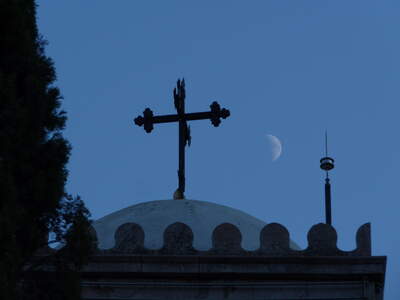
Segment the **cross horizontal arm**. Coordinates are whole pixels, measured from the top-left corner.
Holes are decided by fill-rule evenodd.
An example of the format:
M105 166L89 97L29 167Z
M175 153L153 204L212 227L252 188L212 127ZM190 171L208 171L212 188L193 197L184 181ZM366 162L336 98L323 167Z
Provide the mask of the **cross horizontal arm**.
M206 112L190 113L184 114L183 119L188 121L195 120L209 119L212 117L212 113L209 111L210 112ZM175 114L171 115L169 115L153 116L152 120L154 124L159 123L163 123L176 122L180 119L179 115Z
M175 114L170 114L172 115L165 115L157 116L153 116L152 121L154 123L164 123L175 122L179 121L179 115Z
M230 111L224 108L221 109L217 102L213 102L210 106L211 110L207 112L189 113L183 114L183 118L180 114L154 116L152 111L148 108L144 111L143 116L138 116L134 121L136 125L140 126L144 125L145 132L151 132L153 128L153 124L162 123L177 122L182 119L182 120L187 121L197 120L210 119L213 125L217 127L221 123L220 118L224 119L230 116Z
M210 111L206 112L190 113L185 114L185 120L191 121L192 120L196 120L211 119L212 117L212 112Z

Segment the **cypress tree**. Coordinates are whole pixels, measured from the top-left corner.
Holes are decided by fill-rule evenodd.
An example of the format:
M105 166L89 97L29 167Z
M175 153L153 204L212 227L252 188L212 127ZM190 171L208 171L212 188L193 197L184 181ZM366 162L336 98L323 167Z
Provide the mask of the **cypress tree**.
M89 212L79 197L74 198L66 194L65 187L68 173L66 168L71 148L68 142L62 135L66 120L66 113L60 109L62 97L59 90L55 85L56 75L52 60L44 54L46 41L39 35L36 22L36 6L34 0L0 0L0 299L36 299L76 299L79 289L75 286L78 282L77 271L87 260L91 247ZM48 233L52 233L56 241L64 242L66 246L53 254L56 269L63 272L56 284L46 284L47 281L31 281L26 275L28 270L33 270L35 254L48 243ZM56 289L70 286L69 291L77 291L68 295L49 295L60 292Z

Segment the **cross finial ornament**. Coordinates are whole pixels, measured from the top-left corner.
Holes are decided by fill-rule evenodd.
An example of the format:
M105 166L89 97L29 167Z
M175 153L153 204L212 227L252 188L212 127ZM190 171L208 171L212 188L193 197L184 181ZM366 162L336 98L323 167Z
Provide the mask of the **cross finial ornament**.
M221 122L221 118L225 119L230 116L230 111L224 108L221 109L220 105L214 101L210 106L210 111L206 112L190 113L185 113L185 98L186 94L185 89L185 81L183 79L177 81L177 85L173 92L174 102L177 114L171 115L166 115L154 116L152 110L148 108L144 110L143 115L134 119L134 123L139 126L143 126L146 132L149 133L153 130L154 126L153 125L157 123L179 122L179 161L178 176L179 184L177 189L174 194L174 199L184 199L185 185L185 149L186 145L190 146L191 142L190 128L187 124L187 121L207 119L210 119L212 124L217 128Z

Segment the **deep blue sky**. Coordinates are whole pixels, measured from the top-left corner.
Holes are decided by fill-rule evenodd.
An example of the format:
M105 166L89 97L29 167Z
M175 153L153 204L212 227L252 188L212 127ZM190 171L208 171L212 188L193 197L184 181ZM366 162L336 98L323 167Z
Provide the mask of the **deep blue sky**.
M238 208L268 222L280 222L288 228L294 241L306 248L306 234L311 226L324 220L323 191L323 173L318 167L323 151L325 128L329 131L330 154L336 159L336 167L331 174L333 187L333 222L339 236L339 247L347 251L355 247L355 232L365 222L372 222L373 255L388 255L386 299L395 300L400 298L399 278L400 274L400 244L398 231L400 162L399 105L400 87L400 0L287 1L95 1L39 1L39 30L49 42L46 53L54 59L60 88L65 99L63 106L69 117L65 134L73 146L68 187L69 192L82 195L94 219L138 202L170 198L177 185L177 124L158 125L150 135L133 124L133 119L149 106L157 114L174 113L172 93L176 80L184 75L187 85L187 111L206 111L214 99L231 111L231 116L216 129L207 121L192 122L192 147L187 150L187 198L210 201ZM277 161L271 163L266 134L276 135L283 142L283 154Z

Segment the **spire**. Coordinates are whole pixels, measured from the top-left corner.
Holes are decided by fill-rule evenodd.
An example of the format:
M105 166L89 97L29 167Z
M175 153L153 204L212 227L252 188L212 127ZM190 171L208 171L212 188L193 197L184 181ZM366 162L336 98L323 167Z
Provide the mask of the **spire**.
M332 225L331 206L331 188L329 176L329 171L333 169L334 167L334 159L328 156L328 139L327 130L325 133L325 157L323 157L320 161L320 168L326 172L325 185L325 206L326 224L331 225Z

